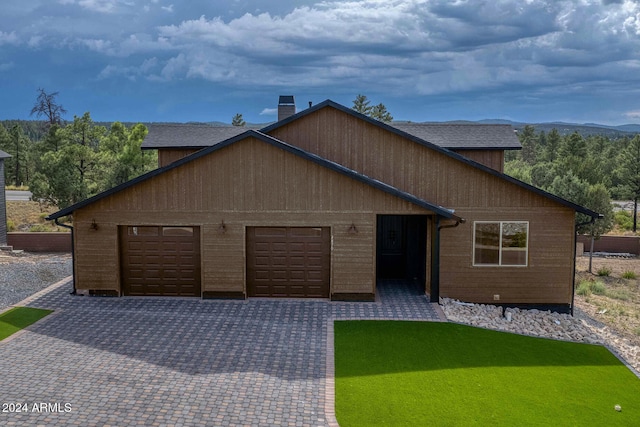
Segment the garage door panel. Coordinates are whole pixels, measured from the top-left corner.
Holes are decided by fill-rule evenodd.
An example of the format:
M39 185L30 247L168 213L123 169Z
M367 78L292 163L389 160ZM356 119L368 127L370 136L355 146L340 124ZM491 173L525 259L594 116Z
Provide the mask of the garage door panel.
M290 228L248 227L247 232L247 287L249 296L290 297L318 297L325 298L329 296L330 258L330 228L306 228L294 227Z
M121 254L122 286L124 295L200 296L200 256L199 227L136 227L130 226L121 228Z

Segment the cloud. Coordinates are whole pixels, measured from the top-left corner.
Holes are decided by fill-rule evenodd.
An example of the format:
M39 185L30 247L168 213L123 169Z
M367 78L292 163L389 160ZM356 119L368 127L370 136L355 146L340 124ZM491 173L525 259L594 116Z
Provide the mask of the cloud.
M136 81L140 78L148 75L158 66L158 59L154 57L144 60L139 66L130 66L108 65L102 69L97 78L99 80L109 79L123 77L131 81Z
M15 32L16 31L8 32L4 32L0 31L0 46L7 44L17 45L19 43L19 39Z
M625 113L624 112L624 116L630 119L635 120L640 120L640 110L636 110L634 111L629 111Z
M170 6L161 6L161 9L167 12L172 13L173 13L174 9L174 5L172 4L168 5Z
M6 71L9 70L15 66L15 63L13 62L10 62L6 63L0 63L0 72Z
M264 108L259 114L260 116L265 115L269 116L276 115L278 111L278 109L276 108Z

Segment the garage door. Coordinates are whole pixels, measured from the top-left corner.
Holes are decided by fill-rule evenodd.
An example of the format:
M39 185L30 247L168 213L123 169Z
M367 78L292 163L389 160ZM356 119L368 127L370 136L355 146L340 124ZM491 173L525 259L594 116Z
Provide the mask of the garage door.
M325 298L329 297L330 266L330 228L292 227L249 227L247 231L247 280L248 296L269 297L284 297Z
M120 228L121 244L122 287L124 295L141 296L200 296L200 237L199 227L149 226L126 226Z

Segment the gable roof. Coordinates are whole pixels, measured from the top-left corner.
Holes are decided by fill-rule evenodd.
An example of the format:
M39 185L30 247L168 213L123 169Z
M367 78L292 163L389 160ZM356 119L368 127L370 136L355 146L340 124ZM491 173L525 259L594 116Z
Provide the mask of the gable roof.
M1 150L0 151L0 159L3 159L12 157L12 156L5 152Z
M483 171L554 201L593 218L602 218L601 214L533 186L482 164L474 161L448 149L437 145L429 141L422 139L383 122L376 120L330 100L320 103L287 118L261 129L261 132L267 133L323 108L331 107L365 121L371 124L408 139L414 142L429 148Z
M130 187L209 154L249 137L253 137L261 141L286 151L322 166L392 195L433 212L443 217L463 222L464 219L454 214L453 210L436 205L380 181L374 179L319 156L286 143L256 130L248 130L241 134L199 151L161 168L156 169L134 179L63 209L50 215L45 219L52 220L66 216L83 207Z
M480 150L506 150L521 149L521 145L512 127L504 124L479 124L431 123L391 123L390 126L444 148L459 150L471 149ZM182 148L186 149L193 148L198 149L210 146L242 133L252 128L232 126L215 126L204 124L150 124L148 134L142 144L142 149ZM267 133L276 124L272 124L261 128L255 128Z
M485 150L489 149L496 150L513 150L523 148L515 132L511 125L501 124L477 124L467 123L463 124L449 123L392 123L391 126L419 138L445 148L457 150Z
M174 148L195 149L199 149L213 145L248 131L248 127L234 126L216 126L205 124L158 124L154 123L147 126L149 131L142 144L142 149Z

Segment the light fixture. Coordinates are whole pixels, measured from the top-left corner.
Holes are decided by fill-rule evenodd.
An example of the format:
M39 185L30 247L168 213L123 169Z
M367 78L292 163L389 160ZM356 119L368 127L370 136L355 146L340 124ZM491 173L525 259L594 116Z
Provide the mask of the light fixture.
M227 229L226 225L225 224L223 219L221 223L219 226L217 231L219 234L223 234L226 233Z
M349 228L348 228L347 232L350 234L357 234L358 232L358 230L354 223L353 222Z
M95 221L95 219L92 219L92 222L90 226L90 230L97 231L99 227L98 228L98 224Z

